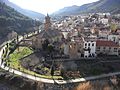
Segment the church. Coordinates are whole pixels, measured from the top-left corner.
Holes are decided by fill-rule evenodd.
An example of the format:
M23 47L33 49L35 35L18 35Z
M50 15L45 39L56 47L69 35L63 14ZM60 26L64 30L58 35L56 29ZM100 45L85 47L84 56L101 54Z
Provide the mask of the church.
M47 14L46 18L45 16L44 30L43 30L37 35L33 37L32 36L33 46L34 44L35 48L39 48L38 49L42 47L42 43L45 42L43 41L47 39L51 44L55 42L61 41L62 35L62 33L58 30L52 28L52 25L50 16Z

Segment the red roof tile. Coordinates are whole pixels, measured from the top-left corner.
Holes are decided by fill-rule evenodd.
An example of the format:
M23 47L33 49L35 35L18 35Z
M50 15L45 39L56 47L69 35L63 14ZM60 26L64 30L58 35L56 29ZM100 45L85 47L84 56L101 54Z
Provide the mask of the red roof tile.
M96 42L96 46L100 46L113 47L118 47L120 46L115 43L116 42L110 41L98 40Z

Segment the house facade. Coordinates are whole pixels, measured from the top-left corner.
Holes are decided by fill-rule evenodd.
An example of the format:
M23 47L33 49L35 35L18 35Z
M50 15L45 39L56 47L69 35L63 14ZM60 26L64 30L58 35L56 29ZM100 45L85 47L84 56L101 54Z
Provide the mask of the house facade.
M109 35L108 36L108 40L111 41L116 42L114 43L119 43L119 35L111 34Z
M111 41L97 40L96 43L96 53L97 55L101 54L108 55L118 55L119 45L118 46L115 42Z
M95 54L96 50L96 42L94 41L84 41L84 57L95 57L96 53Z

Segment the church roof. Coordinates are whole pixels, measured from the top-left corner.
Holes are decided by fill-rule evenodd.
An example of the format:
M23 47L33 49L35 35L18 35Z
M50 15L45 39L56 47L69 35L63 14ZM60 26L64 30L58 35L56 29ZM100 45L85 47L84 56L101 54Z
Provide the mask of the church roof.
M40 32L42 33L39 34L39 38L49 38L47 39L52 38L53 38L57 36L58 36L62 35L60 33L60 31L56 30L46 30L48 31L44 30Z

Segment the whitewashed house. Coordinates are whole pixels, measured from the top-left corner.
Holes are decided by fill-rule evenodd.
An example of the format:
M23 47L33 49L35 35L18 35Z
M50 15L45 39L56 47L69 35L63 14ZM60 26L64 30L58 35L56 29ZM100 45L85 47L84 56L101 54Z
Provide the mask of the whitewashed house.
M109 20L108 18L102 18L100 21L104 24L108 24Z
M108 41L112 41L116 43L119 43L119 35L111 34L109 35L108 36Z
M96 50L96 42L94 41L84 41L84 57L92 57L96 56L96 52L95 54Z

